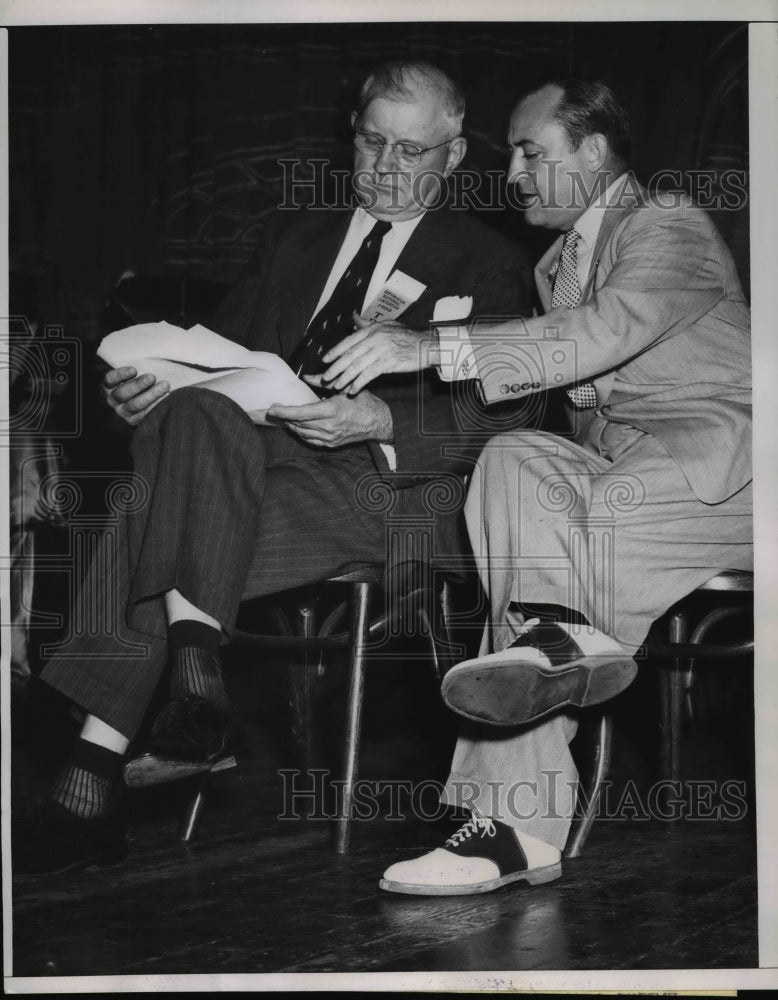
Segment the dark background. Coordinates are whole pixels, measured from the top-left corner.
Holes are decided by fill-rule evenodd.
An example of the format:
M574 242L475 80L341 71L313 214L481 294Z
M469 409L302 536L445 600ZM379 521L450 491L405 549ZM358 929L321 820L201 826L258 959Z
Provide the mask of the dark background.
M281 159L300 158L302 176L311 158L327 158L342 168L350 164L348 117L356 87L373 63L392 56L420 56L435 62L458 78L467 95L468 168L487 171L506 167L505 124L516 93L550 73L598 75L615 87L633 119L635 170L644 183L661 169L748 169L747 26L735 23L489 23L30 27L9 30L11 293L23 280L32 289L38 317L90 342L99 336L100 311L108 292L124 271L233 281L249 254L266 217L284 199ZM748 289L748 208L715 214ZM525 241L536 258L549 234L526 231L516 211L486 212L487 220Z

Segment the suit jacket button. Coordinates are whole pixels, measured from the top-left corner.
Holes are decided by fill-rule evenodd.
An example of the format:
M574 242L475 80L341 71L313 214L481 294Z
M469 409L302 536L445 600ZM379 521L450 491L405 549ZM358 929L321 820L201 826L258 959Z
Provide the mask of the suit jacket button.
M510 388L508 384L501 384L500 389L501 394L508 394L510 390Z
M515 383L510 386L510 391L513 393L519 393L521 389L521 388L520 384L516 383Z

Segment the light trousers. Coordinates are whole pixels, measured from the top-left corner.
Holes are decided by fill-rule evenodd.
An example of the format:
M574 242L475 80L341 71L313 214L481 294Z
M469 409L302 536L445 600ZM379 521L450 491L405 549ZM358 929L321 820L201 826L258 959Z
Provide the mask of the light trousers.
M633 652L642 644L652 622L679 600L724 569L753 569L751 484L718 505L705 504L693 494L680 467L654 438L629 426L595 418L584 445L538 431L518 431L496 437L486 446L473 473L466 508L468 531L490 610L480 653L502 650L511 642L524 618L512 603L553 603L579 611L596 627ZM576 717L560 713L534 724L515 728L468 724L461 729L444 795L446 803L468 806L563 849L574 813L578 774L568 746L576 730Z

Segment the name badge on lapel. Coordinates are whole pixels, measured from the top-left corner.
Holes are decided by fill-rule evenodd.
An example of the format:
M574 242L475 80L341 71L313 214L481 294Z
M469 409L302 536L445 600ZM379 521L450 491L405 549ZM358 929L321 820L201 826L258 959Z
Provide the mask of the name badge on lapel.
M394 319L401 315L410 305L417 301L427 286L400 271L395 271L389 278L377 296L362 312L362 318L369 321L381 322Z

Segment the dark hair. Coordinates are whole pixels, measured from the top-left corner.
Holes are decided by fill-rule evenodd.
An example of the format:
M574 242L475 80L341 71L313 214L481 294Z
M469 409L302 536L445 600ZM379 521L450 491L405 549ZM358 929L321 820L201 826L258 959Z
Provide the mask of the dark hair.
M372 100L381 97L403 101L412 101L421 93L432 92L440 101L446 117L456 132L460 132L465 111L465 101L463 93L454 81L442 70L430 63L419 60L407 60L397 59L381 64L365 80L360 90L358 111L360 115Z
M608 85L601 81L571 77L549 80L526 95L535 94L546 86L556 86L563 92L550 117L564 128L572 150L577 150L585 138L596 133L604 135L614 158L626 166L630 156L630 126L627 114Z

